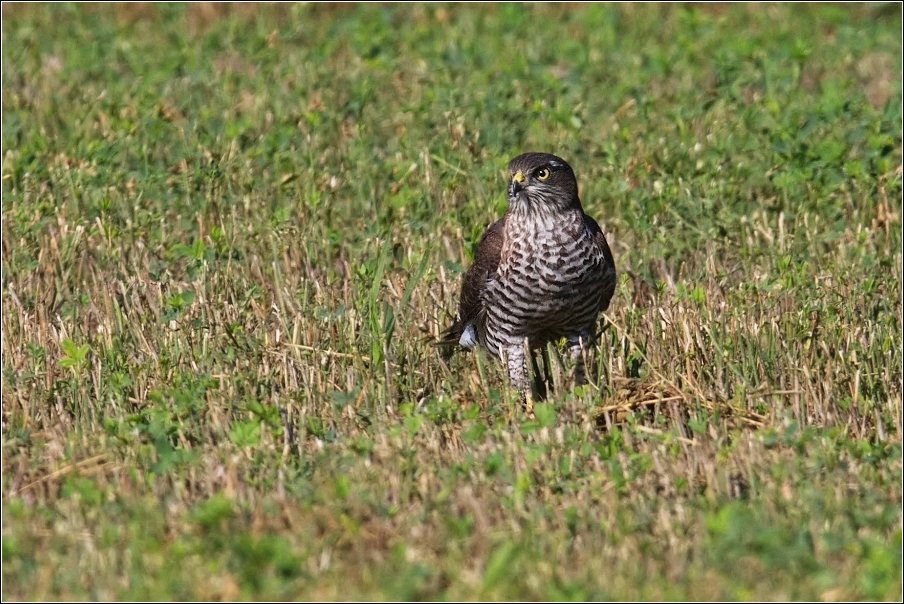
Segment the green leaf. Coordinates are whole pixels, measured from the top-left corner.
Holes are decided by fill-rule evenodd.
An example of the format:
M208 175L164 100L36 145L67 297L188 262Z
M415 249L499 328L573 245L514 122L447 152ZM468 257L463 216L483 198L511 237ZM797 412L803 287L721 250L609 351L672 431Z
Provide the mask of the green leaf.
M240 447L252 447L258 445L260 440L260 421L256 419L234 422L230 431L230 438L233 443Z
M549 403L535 403L533 410L538 423L543 427L551 427L556 425L556 414L553 405Z

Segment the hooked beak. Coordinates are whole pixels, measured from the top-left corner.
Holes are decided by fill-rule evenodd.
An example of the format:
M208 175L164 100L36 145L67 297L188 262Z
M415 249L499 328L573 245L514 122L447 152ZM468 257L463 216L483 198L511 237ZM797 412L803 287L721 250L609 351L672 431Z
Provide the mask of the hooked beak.
M516 195L523 190L523 186L526 180L522 172L519 169L512 177L509 187L509 195L512 196Z

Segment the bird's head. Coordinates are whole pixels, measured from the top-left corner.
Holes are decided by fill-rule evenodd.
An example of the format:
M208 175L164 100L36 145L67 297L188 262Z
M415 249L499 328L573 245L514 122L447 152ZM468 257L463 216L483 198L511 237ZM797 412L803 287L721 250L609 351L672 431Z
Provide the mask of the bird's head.
M539 212L559 212L581 207L578 195L578 188L573 169L562 159L552 154L533 152L520 155L512 160L508 167L510 178L508 189L508 197L509 207L514 211L525 210L530 213Z

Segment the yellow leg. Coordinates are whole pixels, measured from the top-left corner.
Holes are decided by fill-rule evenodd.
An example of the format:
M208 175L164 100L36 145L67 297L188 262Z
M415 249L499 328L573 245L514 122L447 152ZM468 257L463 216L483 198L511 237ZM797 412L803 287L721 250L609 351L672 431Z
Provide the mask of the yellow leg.
M524 405L526 413L533 416L533 407L534 403L532 394L529 390L525 392L524 399Z

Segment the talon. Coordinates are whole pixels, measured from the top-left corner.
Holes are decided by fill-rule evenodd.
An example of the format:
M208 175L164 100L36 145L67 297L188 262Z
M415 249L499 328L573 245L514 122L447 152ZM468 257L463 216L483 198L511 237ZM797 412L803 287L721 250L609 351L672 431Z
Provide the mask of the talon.
M533 403L534 405L533 397L531 393L526 393L524 396L524 403L525 411L529 414L533 414Z

